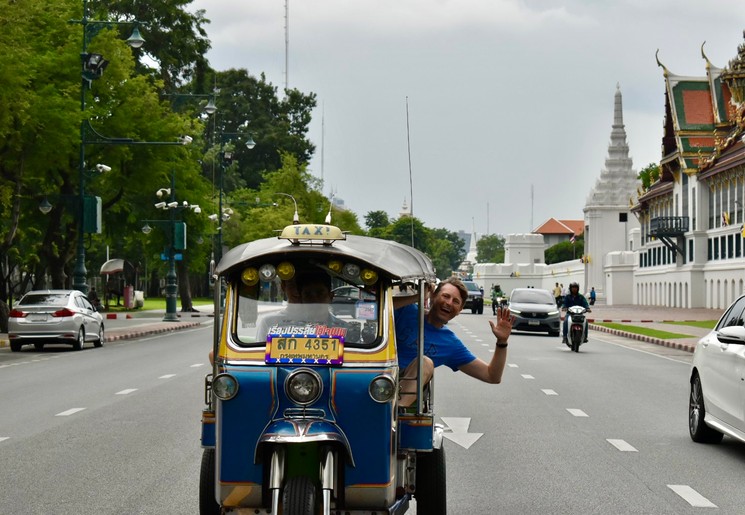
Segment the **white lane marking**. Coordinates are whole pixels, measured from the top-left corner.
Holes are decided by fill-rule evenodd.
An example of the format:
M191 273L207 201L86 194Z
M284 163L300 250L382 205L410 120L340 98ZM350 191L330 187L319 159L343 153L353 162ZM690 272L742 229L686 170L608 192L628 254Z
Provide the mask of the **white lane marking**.
M132 389L127 389L117 392L116 391L116 395L126 395L136 391L138 390L135 388L130 388Z
M61 357L62 356L56 355L58 356L52 356L34 359L29 361L23 361L0 365L0 369L5 368L22 365L31 364Z
M203 364L205 363L197 363L190 366L192 368L197 368L205 365Z
M509 366L507 367L514 368L519 368L519 365L511 363L507 365Z
M483 342L483 340L481 339L476 338L475 341L476 342Z
M534 379L534 376L533 376L529 374L521 374L521 376L525 379Z
M551 396L555 396L559 394L558 393L551 389L542 389L542 392L547 395Z
M0 442L4 441L9 439L11 437L0 437Z
M668 356L666 356L633 347L633 346L620 343L608 340L601 337L596 338L602 342L621 347L634 351L646 354L660 358L675 362L684 364L690 367L690 361L687 361Z
M704 497L688 485L666 485L672 490L686 501L693 507L712 508L717 508L717 506Z
M486 347L490 346L486 343L482 343L481 345L485 347Z
M176 374L169 374L161 376L160 375L159 379L168 379L176 376Z
M56 416L69 416L73 414L77 413L86 409L87 408L73 408L66 411L61 412L55 415Z
M484 433L468 433L468 429L470 424L471 418L463 417L441 417L442 420L450 431L451 432L445 431L443 434L444 437L467 449L481 437Z
M567 408L567 411L571 414L576 417L589 417L585 412L580 409L575 409Z
M629 452L638 452L638 450L631 445L625 441L621 439L606 439L609 443L615 447L620 451Z

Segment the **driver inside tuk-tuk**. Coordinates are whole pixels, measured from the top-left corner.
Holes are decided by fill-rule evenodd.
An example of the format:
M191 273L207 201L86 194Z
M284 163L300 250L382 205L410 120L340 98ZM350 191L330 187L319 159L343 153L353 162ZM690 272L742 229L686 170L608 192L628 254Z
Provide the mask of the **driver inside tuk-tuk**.
M507 307L497 307L496 322L489 320L491 330L496 339L495 351L489 363L477 358L446 325L461 312L468 296L468 291L461 280L451 277L440 282L432 294L430 301L430 309L425 313L424 330L424 357L422 378L424 383L429 382L437 366L446 365L454 371L461 371L479 380L493 384L500 383L506 362L508 342L514 318ZM413 297L405 297L395 301L395 324L399 365L402 370L401 377L401 390L399 404L404 407L412 405L416 399L416 382L418 367L418 342L419 309Z
M257 324L256 341L266 341L268 334L278 334L283 332L283 326L305 323L321 324L330 328L347 328L347 322L333 315L329 310L333 297L331 289L331 277L325 272L319 270L300 273L294 278L284 281L281 286L287 297L287 307L278 313L264 316Z

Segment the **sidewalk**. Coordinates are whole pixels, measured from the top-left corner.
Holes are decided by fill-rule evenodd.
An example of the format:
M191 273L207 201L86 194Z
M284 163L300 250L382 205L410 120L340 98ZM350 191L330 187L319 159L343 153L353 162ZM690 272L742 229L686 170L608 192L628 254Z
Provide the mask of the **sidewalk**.
M105 326L105 342L110 342L144 337L150 335L175 331L198 327L203 323L213 321L212 310L208 312L179 312L179 321L165 323L162 319L164 314L163 310L126 313L103 313ZM8 335L0 332L0 348L9 347Z
M709 329L685 325L672 325L666 322L700 321L717 320L722 316L724 310L719 310L700 308L669 308L657 306L641 306L631 305L609 306L596 304L588 317L590 329L615 335L677 349L689 352L693 352L699 339L709 333ZM661 339L608 328L597 325L593 322L611 322L620 323L675 333L689 335L687 338Z

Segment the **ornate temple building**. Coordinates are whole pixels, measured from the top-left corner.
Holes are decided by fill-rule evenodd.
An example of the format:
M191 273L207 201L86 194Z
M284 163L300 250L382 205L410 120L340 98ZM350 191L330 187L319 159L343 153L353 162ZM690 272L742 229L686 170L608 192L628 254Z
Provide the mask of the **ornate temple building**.
M631 209L641 223L641 243L637 268L634 274L634 304L677 307L701 307L721 309L744 292L745 232L745 144L743 140L745 101L745 44L741 44L737 56L726 69L715 67L701 50L706 75L695 77L681 76L673 73L658 60L665 82L664 133L659 171L645 188L640 189L637 202Z

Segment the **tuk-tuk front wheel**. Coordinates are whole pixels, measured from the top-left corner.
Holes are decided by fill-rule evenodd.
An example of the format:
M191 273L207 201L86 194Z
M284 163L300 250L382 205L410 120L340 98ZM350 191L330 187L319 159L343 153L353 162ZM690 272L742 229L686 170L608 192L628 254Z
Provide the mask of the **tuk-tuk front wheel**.
M416 484L415 495L418 515L447 515L446 470L445 450L444 446L439 449L435 448L430 452L417 452L416 475Z
M199 496L199 511L200 515L221 515L221 509L215 498L215 449L208 448L203 451L200 473Z
M317 503L316 487L313 481L306 477L301 476L290 478L285 485L283 495L283 515L315 515Z

